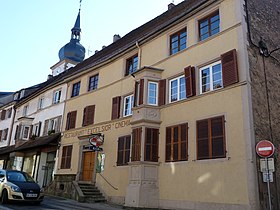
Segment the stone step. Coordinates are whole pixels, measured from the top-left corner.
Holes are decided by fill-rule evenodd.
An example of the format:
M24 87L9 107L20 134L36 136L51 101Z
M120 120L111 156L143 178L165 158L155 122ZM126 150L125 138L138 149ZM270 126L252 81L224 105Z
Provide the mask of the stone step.
M88 203L105 202L106 202L106 199L103 197L96 198L88 197L90 198L85 198L85 201Z
M102 193L98 192L84 192L83 190L83 194L86 195L91 195L95 196L102 195Z

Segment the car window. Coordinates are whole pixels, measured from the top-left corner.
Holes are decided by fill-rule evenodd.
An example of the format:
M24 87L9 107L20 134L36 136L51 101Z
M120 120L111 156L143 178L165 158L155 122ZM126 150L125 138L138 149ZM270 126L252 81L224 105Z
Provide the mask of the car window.
M28 174L20 172L12 171L8 172L7 173L7 180L11 182L34 182L34 181Z

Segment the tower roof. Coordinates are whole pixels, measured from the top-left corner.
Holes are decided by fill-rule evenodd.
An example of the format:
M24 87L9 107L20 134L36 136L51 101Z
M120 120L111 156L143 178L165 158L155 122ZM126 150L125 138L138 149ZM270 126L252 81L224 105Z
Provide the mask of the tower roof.
M75 23L74 27L71 30L71 37L70 42L63 46L59 51L59 57L60 61L65 59L69 59L74 61L76 62L80 62L84 60L85 54L85 49L80 43L81 28L80 27L80 8L75 22Z

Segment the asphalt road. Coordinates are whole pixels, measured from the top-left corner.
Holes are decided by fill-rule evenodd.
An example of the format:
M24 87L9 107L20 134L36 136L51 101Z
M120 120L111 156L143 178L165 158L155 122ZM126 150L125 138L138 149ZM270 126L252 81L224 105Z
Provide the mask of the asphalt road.
M45 196L44 201L39 205L32 204L28 203L19 203L14 202L7 204L4 205L0 204L0 210L72 210L70 209L77 210L94 210L92 209L99 210L112 210L123 209L121 208L123 207L104 203L80 203L73 200L60 198L56 197Z

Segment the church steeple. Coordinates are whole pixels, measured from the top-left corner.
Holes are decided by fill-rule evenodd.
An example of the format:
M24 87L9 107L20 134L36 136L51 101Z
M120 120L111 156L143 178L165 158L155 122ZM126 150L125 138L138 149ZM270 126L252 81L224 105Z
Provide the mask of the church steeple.
M60 61L67 59L72 60L70 61L78 62L78 63L84 60L85 54L85 49L80 43L81 35L80 20L81 4L81 0L80 1L80 6L79 10L75 23L74 27L71 30L71 39L69 43L68 43L60 49L59 53L59 57Z

